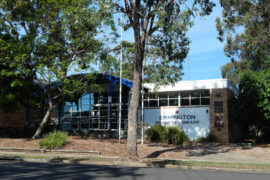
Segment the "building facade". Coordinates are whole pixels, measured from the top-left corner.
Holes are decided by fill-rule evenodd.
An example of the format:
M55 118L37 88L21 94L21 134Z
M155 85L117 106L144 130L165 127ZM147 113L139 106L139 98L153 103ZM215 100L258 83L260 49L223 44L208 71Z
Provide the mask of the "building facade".
M201 137L205 137L210 134L218 141L223 142L227 142L234 141L230 131L231 123L229 111L230 107L229 103L232 98L238 94L237 90L227 79L216 79L212 80L208 80L188 81L178 82L173 85L161 86L156 88L155 84L144 84L144 97L143 120L146 125L160 124L166 126L180 126L187 135L190 140L195 140ZM51 117L52 122L56 128L63 130L69 131L105 132L116 135L119 130L119 121L122 131L127 130L127 120L129 101L133 84L130 80L122 79L122 94L121 113L119 113L120 106L119 97L119 86L120 78L116 76L98 74L96 83L99 84L100 89L88 89L86 93L77 96L73 99L67 99L55 109L54 113ZM16 124L16 128L23 128L26 122L30 122L26 119L36 117L40 122L41 116L40 111L24 111L12 115L6 113L0 112L0 127L7 127ZM142 118L141 114L142 108L138 108L138 123ZM121 115L121 123L119 120Z
M184 81L175 83L174 85L162 86L155 91L155 84L144 84L149 90L144 99L144 122L151 124L160 124L165 126L169 126L173 125L180 126L189 138L191 140L195 140L201 137L205 137L211 134L217 141L224 142L233 141L230 134L230 123L232 123L229 116L229 103L231 99L238 95L237 89L226 79L215 79L211 80ZM141 108L138 113L141 113Z

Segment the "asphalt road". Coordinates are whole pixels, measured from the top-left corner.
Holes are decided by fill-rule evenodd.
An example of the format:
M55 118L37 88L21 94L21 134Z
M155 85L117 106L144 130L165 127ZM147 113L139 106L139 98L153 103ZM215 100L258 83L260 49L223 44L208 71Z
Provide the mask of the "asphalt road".
M270 180L270 174L250 173L227 172L219 171L186 170L177 169L161 168L137 168L127 167L105 166L75 164L46 163L27 162L11 161L0 161L0 179L46 179L50 180L59 179L103 179L132 180L142 179L149 180L169 180L173 179L182 180Z

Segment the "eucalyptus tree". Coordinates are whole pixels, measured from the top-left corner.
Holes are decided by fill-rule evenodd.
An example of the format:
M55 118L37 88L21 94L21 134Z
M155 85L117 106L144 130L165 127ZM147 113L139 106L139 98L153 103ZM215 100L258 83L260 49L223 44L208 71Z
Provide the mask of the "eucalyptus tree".
M120 2L115 0L115 7L127 16L127 21L124 26L127 28L132 28L134 33L135 52L135 56L133 60L134 67L133 71L134 71L133 85L131 99L128 114L128 130L127 151L130 156L137 156L137 111L140 93L142 78L142 69L145 58L146 45L156 49L158 49L157 54L159 57L157 63L162 70L162 76L167 81L173 81L181 79L176 69L182 70L182 63L188 52L188 46L190 42L186 34L187 30L192 26L192 18L197 15L208 15L211 11L214 4L208 0L196 0L191 3L185 0L124 0ZM171 66L175 67L173 72L169 70Z
M90 83L85 79L91 80L95 78L90 74L83 77L78 75L70 76L69 75L84 70L91 72L95 71L91 66L91 62L98 60L102 53L105 47L103 42L106 37L101 35L111 26L114 33L113 19L110 10L109 2L102 0L95 1L89 0L78 0L74 1L66 0L32 0L27 1L21 0L11 1L3 0L1 3L1 31L15 39L19 46L14 43L12 47L18 52L14 59L5 58L2 63L9 64L9 67L15 68L14 73L21 76L28 75L38 83L43 85L44 93L48 102L48 108L42 121L33 138L39 138L43 128L48 121L54 109L62 101L65 95L71 98L79 93L84 93L88 87L96 85Z
M268 69L270 66L270 54L269 50L270 44L270 5L269 0L261 0L257 1L249 0L236 0L234 1L220 0L220 4L223 9L222 16L216 19L216 26L219 33L218 39L221 41L226 41L226 44L224 48L225 55L231 59L231 65L227 65L227 71L223 68L224 74L229 75L229 76L224 76L230 78L230 71L233 73L238 72L242 72L243 68L257 71L262 70ZM238 79L240 77L238 73Z
M118 44L118 45L108 51L106 58L101 61L99 65L99 69L101 72L113 75L119 76L120 74L120 56L121 44ZM124 40L122 43L123 60L122 61L122 77L130 80L131 79L133 78L133 59L135 55L134 43L130 42Z
M34 106L38 104L33 95L33 91L36 91L36 86L33 82L36 76L35 71L36 62L34 59L33 54L35 50L35 41L38 35L39 23L35 20L40 18L41 14L38 10L38 4L33 1L25 1L19 0L15 1L1 0L0 3L0 83L1 87L0 94L0 109L9 110L19 109L20 106Z

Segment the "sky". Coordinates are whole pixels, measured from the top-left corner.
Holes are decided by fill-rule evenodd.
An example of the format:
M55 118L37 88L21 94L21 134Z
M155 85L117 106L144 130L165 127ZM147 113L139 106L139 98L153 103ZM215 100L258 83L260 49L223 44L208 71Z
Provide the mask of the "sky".
M230 61L225 55L223 50L224 44L220 42L217 38L218 33L216 30L215 20L217 16L221 17L222 9L219 4L218 0L213 1L217 4L214 8L212 13L208 16L204 17L196 17L194 22L194 26L190 29L187 35L191 41L189 54L185 61L183 65L184 69L183 70L184 74L182 78L183 81L192 80L217 79L222 78L221 73L221 66L222 66ZM128 31L123 33L123 40L132 41L133 37L133 31ZM189 69L188 67L188 58L189 59ZM190 70L188 74L188 69Z
M215 1L216 5L213 10L210 16L204 17L197 17L195 20L195 24L188 33L188 37L189 37L191 41L189 54L183 65L184 67L184 73L183 80L196 80L211 79L215 79L222 78L221 73L221 66L229 62L229 59L225 56L223 48L224 44L220 42L217 38L218 33L216 29L215 20L217 16L221 17L222 13L222 9L217 1ZM188 59L189 57L189 73L189 77L188 74Z

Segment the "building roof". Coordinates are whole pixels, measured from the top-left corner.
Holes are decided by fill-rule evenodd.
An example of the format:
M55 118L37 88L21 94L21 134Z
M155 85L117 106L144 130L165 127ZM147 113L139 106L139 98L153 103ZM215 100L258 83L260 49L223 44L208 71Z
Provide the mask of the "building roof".
M188 81L184 81L176 82L175 84L167 85L162 85L156 88L157 93L158 92L163 92L182 91L203 90L212 89L216 89L227 88L234 92L234 94L238 95L238 90L229 80L225 79L210 79L208 80L200 80ZM152 83L146 83L143 85L151 91L149 92L151 92L155 91L156 84Z

